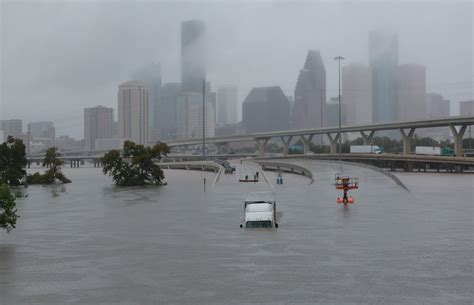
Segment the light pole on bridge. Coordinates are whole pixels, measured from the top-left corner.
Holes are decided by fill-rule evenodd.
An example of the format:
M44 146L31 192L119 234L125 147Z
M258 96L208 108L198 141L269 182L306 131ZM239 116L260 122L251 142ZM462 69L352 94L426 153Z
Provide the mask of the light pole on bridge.
M202 123L202 151L203 159L204 161L206 156L205 151L205 90L206 84L205 79L203 79L202 96L202 118L203 122Z
M338 61L338 84L339 82L338 91L338 102L339 124L339 157L341 160L342 146L342 141L341 122L341 70L340 66L341 60L344 60L345 58L341 56L336 56L338 57L333 58Z

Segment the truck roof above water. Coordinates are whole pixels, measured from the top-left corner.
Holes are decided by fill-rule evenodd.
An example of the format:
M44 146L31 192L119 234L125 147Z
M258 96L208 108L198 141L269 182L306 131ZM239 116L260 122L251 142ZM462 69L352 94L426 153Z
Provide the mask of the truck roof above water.
M248 194L244 205L244 212L243 223L239 226L241 227L245 226L247 228L277 228L278 224L276 220L276 203L275 198L271 192L254 192Z
M273 193L271 192L253 192L248 194L245 200L246 203L255 202L274 202L276 201Z

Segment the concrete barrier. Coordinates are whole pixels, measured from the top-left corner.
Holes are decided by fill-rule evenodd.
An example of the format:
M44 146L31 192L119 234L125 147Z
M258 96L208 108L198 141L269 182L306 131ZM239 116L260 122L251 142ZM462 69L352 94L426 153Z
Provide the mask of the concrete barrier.
M220 165L212 161L189 161L187 162L176 162L156 163L163 169L174 169L187 170L208 171L218 173L221 167Z
M304 167L297 165L289 163L279 162L275 162L260 160L252 160L252 163L253 162L260 165L263 170L270 171L283 172L300 175L307 177L310 179L310 183L311 185L314 181L314 177L312 172L308 169Z
M379 172L380 173L388 177L393 180L396 184L408 191L409 191L408 187L395 175L392 173L382 168L362 163L346 161L332 160L316 160L312 159L311 161L325 163L329 163L344 164L368 169ZM265 161L261 161L264 162L279 164L284 164L288 165L288 163L273 162ZM308 159L305 159L301 158L298 160L304 161L308 161ZM296 161L299 159L295 158L291 159ZM293 164L289 165L295 166L297 166Z

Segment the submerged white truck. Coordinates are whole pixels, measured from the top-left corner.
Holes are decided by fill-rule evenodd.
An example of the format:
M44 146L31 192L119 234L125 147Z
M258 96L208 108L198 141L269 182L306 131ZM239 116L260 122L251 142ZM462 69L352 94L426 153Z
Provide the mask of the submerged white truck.
M258 193L253 193L249 194L245 200L244 207L244 211L243 220L240 227L251 228L278 228L278 224L276 220L276 201L271 193L263 192Z

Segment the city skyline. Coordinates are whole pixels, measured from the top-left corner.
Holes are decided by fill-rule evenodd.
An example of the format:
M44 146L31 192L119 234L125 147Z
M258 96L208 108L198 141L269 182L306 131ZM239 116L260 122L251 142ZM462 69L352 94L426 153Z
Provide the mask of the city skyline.
M291 95L296 85L296 76L301 66L301 60L307 50L313 48L321 50L327 73L327 99L337 96L337 64L331 59L339 53L347 58L343 65L355 63L368 64L368 32L378 28L388 28L399 34L400 63L415 63L427 66L427 91L441 94L452 102L451 114L457 114L459 101L472 99L472 71L467 63L472 63L471 3L425 5L422 1L395 7L389 4L366 7L340 3L332 4L324 3L319 5L306 3L293 6L264 3L244 5L239 12L232 3L218 8L210 5L212 12L232 12L223 24L223 16L206 14L197 4L179 4L163 7L159 4L138 5L136 11L125 10L130 6L126 2L114 7L120 16L126 16L134 20L150 14L153 8L160 8L159 14L175 13L160 20L168 30L164 31L151 27L143 28L140 22L123 29L125 38L140 32L136 39L144 44L143 52L129 45L119 48L113 36L105 41L104 50L114 47L114 53L107 53L99 52L103 44L77 34L88 47L87 55L74 53L66 44L53 45L55 36L45 36L39 31L47 25L46 18L31 20L37 28L33 29L27 24L16 26L19 19L32 8L27 5L8 3L2 7L2 14L5 18L2 86L3 90L0 119L20 118L25 122L41 120L55 122L59 135L68 134L78 139L82 133L82 108L100 105L114 108L116 101L115 95L117 85L127 80L133 71L151 62L159 62L162 66L162 75L164 82L172 82L180 79L180 22L189 19L202 19L206 24L213 61L209 62L208 78L217 87L223 84L235 84L239 90L239 106L252 87L279 85L286 95ZM60 12L61 18L53 20L68 27L90 30L81 18L69 20L66 16L78 14L69 8L73 7L79 11L89 9L101 17L107 6L100 3L77 4L42 4L36 14L49 17L50 11ZM339 25L318 30L309 30L310 23L319 24L309 18L312 12L330 24L335 24L334 13L348 17ZM29 45L30 51L21 47L33 38L48 45L53 44L48 50L56 60L51 62L42 57L42 44ZM301 34L290 36L286 35L283 48L268 48L269 42L279 38L276 34L283 27L290 32ZM280 16L283 12L300 17L296 23L275 23L271 29L264 25ZM43 113L31 112L27 104L31 101L51 106L50 111ZM427 37L420 38L427 28L435 32L457 31L458 35ZM118 16L100 19L106 34L118 21ZM426 14L424 20L417 20L413 9L424 7ZM33 63L18 55L19 49L37 60ZM24 90L25 83L34 88L35 96L27 98L28 90ZM24 43L16 39L25 30L31 30L30 35L23 35ZM153 33L159 34L159 41L144 39ZM456 54L451 54L447 45L456 45ZM18 74L27 63L30 73ZM357 22L357 27L343 27L350 22ZM246 17L244 24L237 22L244 13ZM88 90L83 90L78 81L87 84ZM267 13L262 21L258 18L263 11ZM230 63L234 73L226 73ZM65 100L68 104L67 108L59 107ZM416 21L416 26L410 26L409 20ZM382 14L390 8L391 16ZM444 17L457 16L454 21ZM69 42L70 37L60 37ZM88 78L81 77L87 71ZM71 67L66 72L62 67ZM330 39L336 36L341 39ZM183 11L182 7L190 8Z

